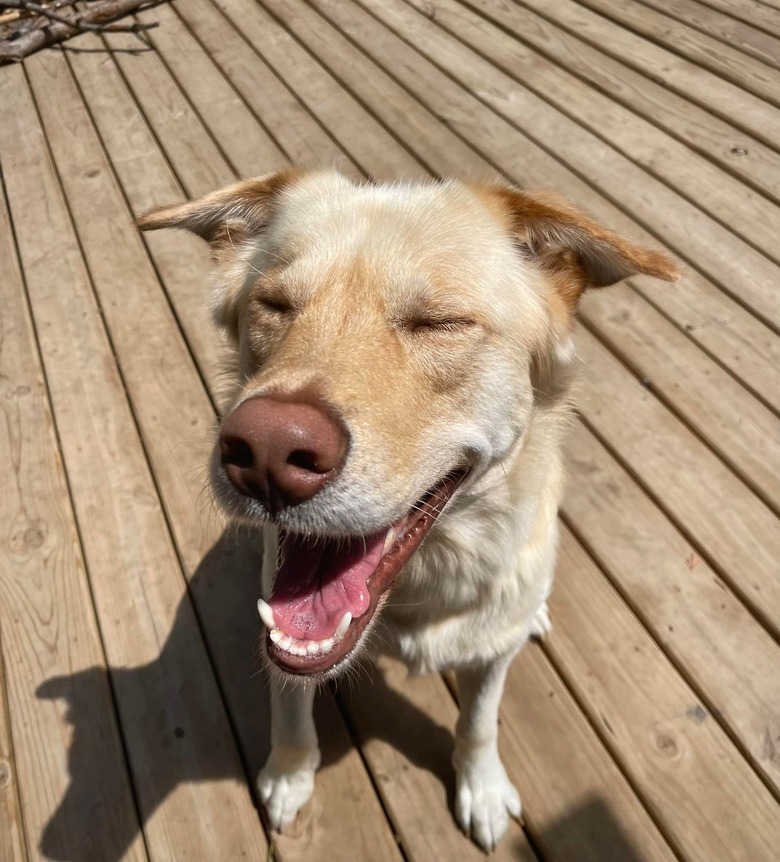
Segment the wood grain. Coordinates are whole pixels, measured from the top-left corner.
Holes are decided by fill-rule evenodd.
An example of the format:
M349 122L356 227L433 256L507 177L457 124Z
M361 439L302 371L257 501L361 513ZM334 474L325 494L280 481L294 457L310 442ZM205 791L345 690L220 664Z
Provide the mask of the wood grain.
M355 164L348 159L329 134L318 124L283 78L279 77L252 46L242 28L237 28L208 0L193 0L176 8L177 12L215 60L257 117L261 118L290 161L298 165L311 166L336 165L345 172L358 172Z
M339 147L350 154L351 159L363 173L382 179L423 176L425 172L413 158L395 139L350 93L345 91L322 64L299 44L294 37L258 4L247 3L242 0L221 0L220 6L274 69L295 91L299 99L322 125L328 128Z
M545 857L562 862L647 862L676 858L617 766L601 743L569 692L536 644L528 644L511 666L501 709L500 739L502 755L524 801L524 817Z
M582 415L654 496L696 542L719 566L732 587L761 619L777 634L780 621L780 582L777 577L780 543L776 516L709 450L675 417L667 411L636 379L614 362L604 347L587 331L581 330L578 337L579 353L586 367L579 404Z
M341 697L350 715L361 750L374 776L378 790L393 822L407 858L423 861L433 859L481 860L485 856L458 829L451 813L454 788L454 773L451 763L454 725L457 719L457 710L440 677L410 678L401 663L384 660L378 668L364 668L356 684L341 687ZM536 858L517 824L512 820L508 834L490 858L531 862Z
M687 860L774 860L780 841L779 805L726 736L696 698L569 533L564 528L555 590L550 605L555 625L547 647L595 726L601 727L605 744L610 748L663 829Z
M706 697L716 718L739 740L754 766L780 791L780 762L773 752L773 744L780 736L780 648L688 541L639 488L584 425L578 424L567 441L568 487L563 509L566 519L652 634Z
M757 28L711 8L706 4L690 0L642 0L646 5L696 29L771 66L780 67L780 39ZM753 17L761 18L759 10L753 9ZM764 20L770 24L765 14Z
M2 624L0 620L0 858L1 862L25 862L28 858L26 850L26 838L22 821L19 799L19 783L11 733L11 723L2 645ZM7 242L9 224L3 201L0 216L0 241L3 253L8 255L8 260L12 258L14 251ZM15 346L7 343L4 334L0 334L0 353L9 346ZM4 382L11 382L6 376L5 362L3 363L1 372ZM0 333L5 333L6 328L0 318ZM13 297L3 295L3 301L8 302ZM22 297L17 292L17 300Z
M653 41L669 41L675 53L724 78L746 91L775 105L780 104L780 77L776 70L730 46L664 15L635 0L627 0L616 5L607 0L579 0L582 4L614 20ZM671 26L674 30L674 40L667 40Z
M106 664L57 442L5 204L0 199L0 293L2 408L0 439L3 469L3 492L0 496L0 522L3 526L0 590L3 662L22 813L30 859L43 859L66 851L83 860L146 860L106 670ZM27 209L29 177L22 173L28 150L10 144L20 139L16 125L32 107L21 67L11 67L0 76L0 96L5 109L14 108L0 126L3 177L17 220ZM61 278L76 281L84 276L79 251L73 246L56 260ZM91 741L76 761L68 757L77 712L80 729ZM75 679L93 679L89 701L80 700ZM42 267L49 267L46 249L39 242L29 251ZM25 127L26 138L35 144L34 128ZM80 781L89 783L90 792L80 793ZM83 827L86 819L95 824L86 834Z

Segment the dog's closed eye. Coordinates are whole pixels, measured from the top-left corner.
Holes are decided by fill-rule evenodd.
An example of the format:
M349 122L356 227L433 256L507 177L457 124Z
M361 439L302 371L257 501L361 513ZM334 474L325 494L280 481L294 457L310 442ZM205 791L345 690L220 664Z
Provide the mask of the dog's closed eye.
M401 322L401 327L408 332L420 335L446 333L461 333L479 326L474 320L464 317L430 318L411 318Z
M256 295L253 299L253 304L258 311L265 312L271 315L282 317L293 314L297 311L296 306L284 296L271 294L267 295Z
M295 311L294 307L287 301L268 298L263 298L258 300L258 304L265 310L278 314L287 314Z

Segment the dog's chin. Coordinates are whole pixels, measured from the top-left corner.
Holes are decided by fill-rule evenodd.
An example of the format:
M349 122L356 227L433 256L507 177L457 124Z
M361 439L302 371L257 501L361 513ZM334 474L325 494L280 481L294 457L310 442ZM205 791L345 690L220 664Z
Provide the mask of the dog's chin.
M276 671L295 676L324 678L336 675L357 655L404 565L420 546L428 532L466 475L467 470L457 470L448 474L432 488L400 520L369 535L332 537L294 532L283 527L279 530L279 563L270 600L257 605L266 628L265 650Z

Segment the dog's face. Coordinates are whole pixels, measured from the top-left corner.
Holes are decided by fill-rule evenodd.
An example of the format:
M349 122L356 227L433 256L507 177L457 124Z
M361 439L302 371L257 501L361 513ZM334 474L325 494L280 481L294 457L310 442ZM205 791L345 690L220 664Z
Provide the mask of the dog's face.
M140 221L142 228L177 226L192 229L211 242L219 272L214 314L236 346L236 369L232 396L214 452L211 479L217 496L232 517L273 522L279 529L279 564L273 596L259 607L269 629L268 654L282 669L296 673L322 673L338 666L357 644L397 574L462 481L473 482L516 450L539 403L561 396L572 355L571 326L578 298L587 287L606 285L637 271L674 279L674 265L660 254L637 248L602 229L554 197L455 182L402 185L358 185L335 172L288 172L241 184L197 202L154 211Z

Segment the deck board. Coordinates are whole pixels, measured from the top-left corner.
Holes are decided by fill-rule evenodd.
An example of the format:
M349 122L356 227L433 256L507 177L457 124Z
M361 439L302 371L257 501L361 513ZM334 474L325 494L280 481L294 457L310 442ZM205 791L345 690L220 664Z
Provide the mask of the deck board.
M4 391L2 433L3 493L0 497L4 538L0 584L2 592L2 641L4 673L26 843L30 859L57 858L65 843L75 856L139 861L148 859L140 831L108 677L105 656L92 601L42 369L4 201L0 205L0 236L2 240L2 378ZM16 67L0 78L3 105L13 109L0 128L4 183L31 295L51 281L51 260L57 260L59 277L73 287L87 284L83 262L67 222L58 224L62 209L56 190L45 188L52 171L44 152L36 159L44 144L22 68ZM53 250L41 249L35 208L43 205L48 222L61 229L50 237ZM87 746L72 747L72 723L77 715ZM78 756L78 785L72 772L72 758ZM9 147L24 134L25 148Z
M28 858L25 843L24 827L21 817L21 808L19 802L19 784L11 735L11 722L6 690L6 676L2 659L2 644L0 641L0 858L5 862L27 862ZM9 248L3 248L10 256L14 251ZM7 224L3 223L3 230L7 229ZM7 223L7 217L4 212L3 218Z
M780 154L730 123L695 105L691 101L635 71L621 59L616 59L578 35L581 16L589 13L575 3L564 2L552 4L539 0L524 0L508 4L495 0L470 0L468 6L499 24L518 39L591 84L596 89L649 120L693 149L705 155L777 202L780 197Z
M681 97L712 112L725 121L733 124L762 141L769 147L775 147L780 135L780 120L774 107L736 84L724 79L673 51L669 40L649 40L607 16L605 12L618 10L622 5L615 3L604 7L604 14L594 10L593 4L569 0L560 0L555 5L555 16L565 14L567 29L622 63L627 64L646 77L668 88ZM543 0L512 0L537 9ZM668 32L676 35L677 29L672 23ZM553 8L551 3L545 9Z
M694 545L685 538L585 426L575 427L567 444L570 481L563 509L563 516L632 609L683 674L749 756L755 768L764 775L780 796L780 764L767 752L766 740L780 733L780 679L774 671L780 661L780 647L706 561L697 554Z
M606 15L643 36L659 42L667 42L674 52L730 81L761 98L776 105L780 102L780 77L773 74L776 70L730 46L687 25L674 20L637 0L628 0L619 4L606 0L580 0L583 4ZM671 27L674 34L672 40L667 37Z
M598 571L567 530L563 530L557 584L549 609L559 622L545 646L594 724L603 729L602 737L655 817L664 834L686 859L704 861L713 860L773 859L780 844L780 825L776 801L717 723L713 721L649 636ZM748 797L751 801L749 809L740 804ZM583 601L588 603L589 613L582 613Z
M771 66L780 67L780 39L753 26L749 23L745 23L695 0L642 0L645 4L724 43ZM773 24L771 20L764 16L765 23ZM754 15L761 15L757 10L753 10Z
M511 669L502 711L501 751L524 800L523 827L514 824L495 858L551 862L774 859L780 839L780 594L778 586L780 484L780 312L776 231L780 193L780 73L773 53L780 29L776 4L689 0L562 0L552 5L533 0L193 0L144 12L152 50L124 33L71 40L78 52L46 52L1 72L0 164L11 213L1 207L3 379L32 393L6 403L6 462L20 470L6 521L49 525L42 547L19 547L16 528L0 554L0 858L157 859L278 858L285 862L327 862L341 842L355 859L420 862L435 858L480 858L452 822L449 753L458 705L439 677L410 680L391 662L317 702L324 757L315 797L286 836L266 835L251 781L267 752L268 706L255 655L258 548L245 538L230 536L198 494L218 401L221 346L208 318L205 253L195 239L174 232L137 236L132 221L139 212L288 164L334 164L356 176L506 175L523 184L556 186L620 231L671 250L689 264L681 284L665 288L643 278L587 299L578 341L583 360L582 417L566 445L571 469L552 636L542 647L530 645ZM102 793L113 815L87 835L80 826ZM97 732L100 750L84 747Z

